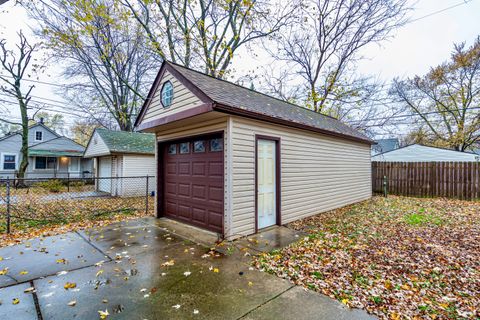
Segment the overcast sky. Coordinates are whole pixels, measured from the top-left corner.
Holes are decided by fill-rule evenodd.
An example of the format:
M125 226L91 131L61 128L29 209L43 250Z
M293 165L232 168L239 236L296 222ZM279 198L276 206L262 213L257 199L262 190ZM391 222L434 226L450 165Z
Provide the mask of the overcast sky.
M380 47L376 45L366 48L363 53L366 59L358 63L358 71L365 74L378 76L382 80L387 82L396 77L407 77L426 73L431 66L437 65L449 58L454 43L466 42L469 46L480 33L480 0L463 1L459 0L420 0L411 2L414 9L410 14L412 20L419 19L399 29L391 40L383 43ZM21 8L13 6L14 0L0 7L0 38L6 38L10 43L15 42L17 38L16 33L21 29L28 29L27 25L32 25ZM32 95L57 101L62 101L62 97L54 91L55 86L37 84ZM261 65L263 61L257 59L252 61L248 58L242 57L236 62L235 69L242 73L251 68ZM42 76L39 80L61 84L56 76L59 66L49 68L47 74ZM72 123L74 118L66 114L67 122ZM436 12L456 5L459 5L439 13ZM11 117L18 117L16 111ZM49 101L53 104L60 104L57 102Z

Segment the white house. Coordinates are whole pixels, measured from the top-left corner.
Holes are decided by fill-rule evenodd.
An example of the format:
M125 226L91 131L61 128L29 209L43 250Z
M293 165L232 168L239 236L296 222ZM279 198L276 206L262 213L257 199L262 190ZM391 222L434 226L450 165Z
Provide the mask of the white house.
M61 178L72 177L70 178L88 177L93 169L93 161L82 158L85 148L79 144L68 138L60 135L49 128L42 121L29 127L28 135L28 160L29 164L27 168L25 177L30 178L51 178L56 177ZM20 132L13 132L0 138L0 178L15 177L16 173L19 169L22 158L21 153L22 137Z
M140 131L155 133L156 138L157 174L156 211L158 217L163 216L215 232L226 238L232 238L255 233L261 229L289 222L370 198L372 193L371 178L371 146L373 141L358 131L335 119L220 79L168 62L164 62L154 82L135 124Z
M372 157L372 161L393 162L445 162L452 161L461 162L480 161L480 155L469 152L462 152L434 147L425 146L418 144L414 144L408 146L399 148L394 150L378 154Z
M152 134L117 131L102 129L96 129L92 135L85 150L84 158L94 158L95 168L96 186L98 191L106 192L114 196L129 196L144 195L146 191L146 176L149 176L149 192L154 191L156 170L155 153L155 136Z

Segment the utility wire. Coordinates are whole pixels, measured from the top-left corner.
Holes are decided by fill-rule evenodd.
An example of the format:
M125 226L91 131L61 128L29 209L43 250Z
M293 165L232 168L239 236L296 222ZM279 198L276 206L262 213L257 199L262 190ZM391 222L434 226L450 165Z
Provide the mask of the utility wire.
M413 23L417 21L422 20L429 17L439 14L457 7L468 4L468 3L474 1L472 0L465 0L461 2L456 4L439 10L428 14L412 20L408 21L407 24Z

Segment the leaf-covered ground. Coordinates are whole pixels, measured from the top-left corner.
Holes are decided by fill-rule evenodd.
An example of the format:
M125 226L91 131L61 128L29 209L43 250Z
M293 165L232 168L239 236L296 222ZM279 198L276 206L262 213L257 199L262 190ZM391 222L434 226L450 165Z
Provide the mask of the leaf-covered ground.
M292 223L289 227L308 231L308 236L281 251L275 251L257 258L255 262L257 267L341 301L351 307L364 309L385 319L480 319L480 203L446 199L423 199L392 196L388 198L380 197Z
M11 216L11 234L6 233L7 224L6 215L6 206L0 204L0 247L15 244L27 239L42 236L48 236L60 234L77 230L103 226L111 223L133 219L145 216L153 216L153 202L150 198L148 214L145 209L145 197L132 197L128 198L118 197L100 197L102 198L79 199L61 200L48 202L31 200L12 205L10 212Z

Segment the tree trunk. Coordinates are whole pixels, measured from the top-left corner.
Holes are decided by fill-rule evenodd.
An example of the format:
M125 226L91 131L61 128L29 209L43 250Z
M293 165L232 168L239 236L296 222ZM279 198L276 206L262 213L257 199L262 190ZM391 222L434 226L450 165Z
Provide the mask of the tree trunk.
M19 167L18 176L21 180L19 182L18 187L25 187L25 182L21 179L25 178L25 173L28 166L28 132L29 128L28 123L27 106L24 101L18 85L17 88L17 95L19 102L21 114L22 124L22 140L21 153L22 159Z

